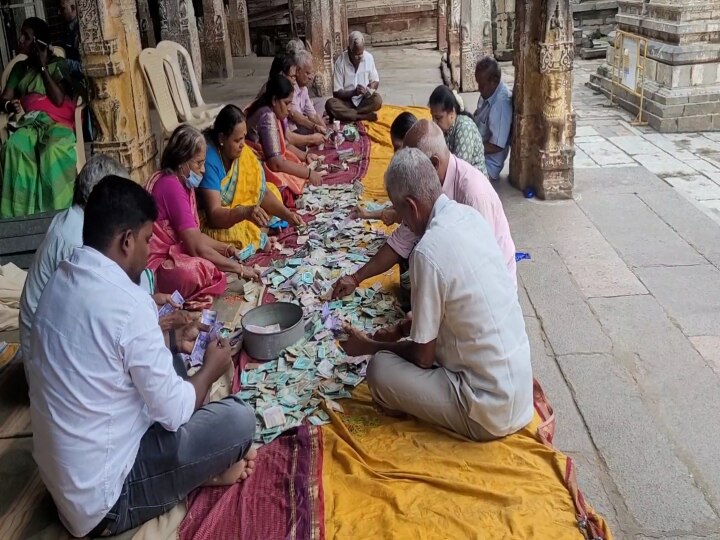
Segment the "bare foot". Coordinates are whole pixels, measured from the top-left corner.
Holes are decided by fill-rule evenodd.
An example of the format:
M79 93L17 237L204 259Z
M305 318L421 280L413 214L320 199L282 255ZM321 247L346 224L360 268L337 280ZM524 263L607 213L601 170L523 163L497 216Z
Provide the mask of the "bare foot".
M257 455L257 451L255 447L251 447L243 459L242 459L230 467L223 473L212 478L203 485L208 486L226 486L231 485L239 481L244 481L253 473L255 466L255 462Z

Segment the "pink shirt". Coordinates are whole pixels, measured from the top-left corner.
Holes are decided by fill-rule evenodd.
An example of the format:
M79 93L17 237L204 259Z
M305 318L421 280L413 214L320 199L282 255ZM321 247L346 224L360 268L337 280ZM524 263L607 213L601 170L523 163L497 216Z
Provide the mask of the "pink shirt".
M473 207L483 216L490 226L503 255L508 270L514 283L517 285L515 251L515 246L511 236L509 225L501 202L494 188L487 178L476 168L455 156L451 155L442 189L443 194L459 203ZM408 258L419 239L411 230L402 224L390 237L387 242L390 247L403 258Z
M156 182L152 190L152 194L158 209L158 221L167 220L175 233L179 233L184 230L196 228L199 228L199 221L195 211L192 210L195 206L191 200L194 195L175 175L163 175Z
M290 106L291 109L307 117L316 114L316 110L309 96L308 86L300 88L297 84L294 87L294 91L293 100ZM288 120L288 126L291 130L295 130L297 126L292 121Z

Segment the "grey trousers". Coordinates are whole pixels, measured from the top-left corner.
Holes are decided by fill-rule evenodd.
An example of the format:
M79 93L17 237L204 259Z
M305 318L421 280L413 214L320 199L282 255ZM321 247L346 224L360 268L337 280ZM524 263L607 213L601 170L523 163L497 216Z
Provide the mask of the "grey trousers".
M152 425L142 438L135 462L123 485L119 499L96 528L91 532L89 536L112 536L136 527L168 511L187 496L189 492L225 471L244 456L252 445L255 429L255 416L252 409L234 395L209 403L196 411L187 423L174 432L167 431L158 424Z
M500 438L491 434L475 421L470 419L462 397L458 391L457 381L458 375L441 367L423 369L393 353L386 351L379 351L369 362L367 372L368 385L374 400L383 408L406 413L419 419L445 428L475 441L490 441Z

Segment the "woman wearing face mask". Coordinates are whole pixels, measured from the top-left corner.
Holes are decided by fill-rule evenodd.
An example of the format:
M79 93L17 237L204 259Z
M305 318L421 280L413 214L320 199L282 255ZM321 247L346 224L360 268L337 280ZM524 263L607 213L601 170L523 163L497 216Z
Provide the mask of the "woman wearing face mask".
M286 144L282 122L288 117L288 110L293 98L293 85L284 75L276 75L268 81L265 92L247 108L248 143L258 154L264 165L266 179L282 189L287 189L296 197L302 194L305 183L309 181L312 185L321 185L323 179L308 166L317 156L301 150L291 144Z
M232 244L241 249L241 259L244 260L255 252L264 248L267 242L267 235L261 229L279 218L295 226L304 224L302 218L289 210L283 205L280 193L276 186L266 182L263 168L253 151L245 145L247 129L244 113L234 105L227 105L219 113L212 126L205 131L207 150L204 176L197 192L204 211L200 216L203 233L219 241Z
M469 163L482 172L487 176L483 142L473 118L465 111L460 103L456 94L444 85L440 85L434 90L429 99L429 105L433 120L441 129L444 133L446 142L452 154Z
M158 209L158 218L153 226L148 266L154 272L157 292L171 293L177 289L194 308L210 307L214 296L218 296L226 290L227 284L225 272L236 273L240 278L259 279L257 272L240 264L235 258L240 254L234 245L212 239L200 230L195 191L201 182L205 167L206 145L203 135L195 128L185 124L178 127L172 134L162 154L161 169L147 182L146 189L154 196Z

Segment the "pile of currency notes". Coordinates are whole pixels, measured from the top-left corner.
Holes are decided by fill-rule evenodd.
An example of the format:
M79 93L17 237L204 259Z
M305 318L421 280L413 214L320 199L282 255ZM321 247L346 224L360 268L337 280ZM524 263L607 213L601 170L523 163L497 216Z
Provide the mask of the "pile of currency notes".
M262 273L263 282L278 301L291 302L302 306L305 317L305 338L298 343L286 349L278 359L265 363L249 364L241 375L241 389L238 396L255 408L257 420L256 441L268 443L285 431L301 424L306 419L314 425L329 423L329 415L319 407L324 402L326 408L342 412L342 407L336 400L350 397L350 390L363 381L368 357L347 357L337 343L345 323L370 333L399 319L402 314L394 296L387 294L378 283L369 288L358 288L351 296L338 300L331 300L332 287L338 278L354 271L368 260L385 241L384 233L369 230L365 222L347 219L350 210L356 206L358 190L351 185L314 187L300 200L301 212L314 214L315 218L298 240L298 248L288 253L286 258L276 261Z

